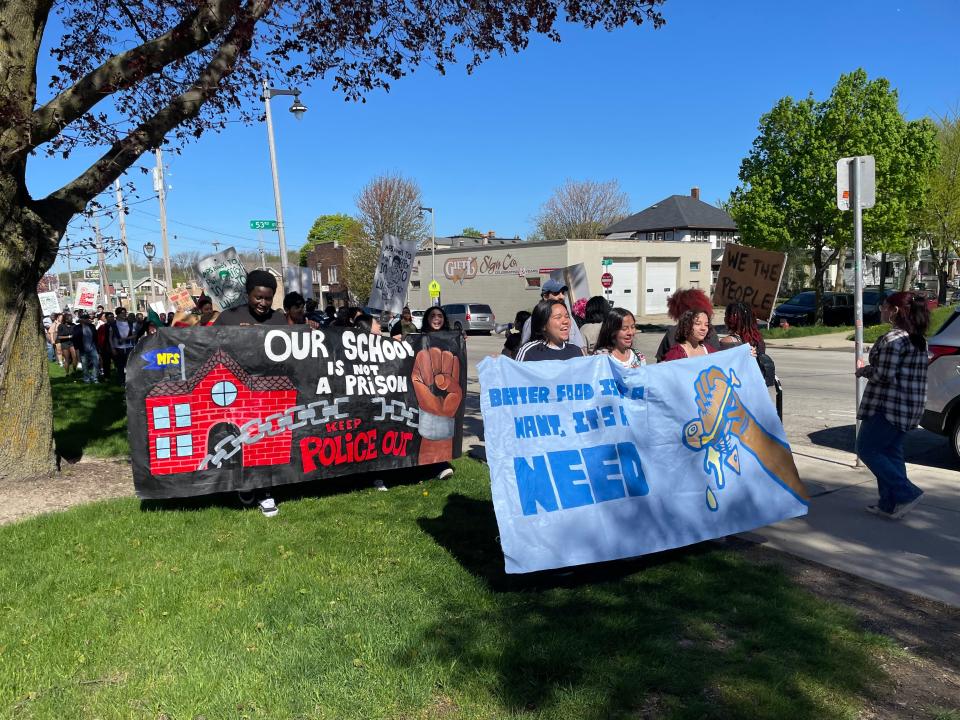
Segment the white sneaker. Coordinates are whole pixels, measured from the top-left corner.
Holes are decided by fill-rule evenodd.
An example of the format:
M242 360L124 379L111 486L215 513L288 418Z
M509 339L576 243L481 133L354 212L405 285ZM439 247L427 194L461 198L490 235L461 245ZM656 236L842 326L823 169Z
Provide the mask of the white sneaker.
M437 476L437 479L442 480L448 479L454 475L454 469L448 466L441 471Z
M373 487L380 491L388 491L388 487L387 487L382 479L375 479L373 483Z
M915 506L920 502L924 494L922 493L913 500L909 502L896 505L890 516L896 519L901 519Z
M259 506L263 515L267 517L272 517L278 514L279 510L273 498L268 496L259 502Z

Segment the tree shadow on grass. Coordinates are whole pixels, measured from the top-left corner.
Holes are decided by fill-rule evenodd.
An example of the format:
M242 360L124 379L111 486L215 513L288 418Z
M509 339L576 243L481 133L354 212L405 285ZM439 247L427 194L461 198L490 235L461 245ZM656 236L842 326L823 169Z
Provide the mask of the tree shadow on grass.
M863 693L882 678L865 642L851 639L857 632L851 615L794 586L779 569L750 562L737 552L705 544L635 559L528 576L505 576L491 503L452 494L440 518L420 520L420 524L470 572L494 589L489 603L472 604L449 597L439 622L425 628L398 657L398 662L435 662L452 670L454 684L466 692L482 678L487 691L511 711L551 718L822 718L848 716L843 700Z
M114 384L102 383L88 385L67 377L52 377L50 381L53 400L54 424L54 438L57 457L71 463L79 461L93 442L106 445L113 443L126 447L126 401L124 389Z

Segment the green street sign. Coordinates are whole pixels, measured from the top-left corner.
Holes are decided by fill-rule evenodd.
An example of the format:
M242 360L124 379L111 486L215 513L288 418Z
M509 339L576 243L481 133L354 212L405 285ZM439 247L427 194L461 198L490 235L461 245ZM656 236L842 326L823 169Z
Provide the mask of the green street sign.
M609 258L604 258L602 261L602 265L605 266L609 266L613 264L613 260Z
M277 222L274 220L251 220L249 223L250 229L255 230L277 230Z

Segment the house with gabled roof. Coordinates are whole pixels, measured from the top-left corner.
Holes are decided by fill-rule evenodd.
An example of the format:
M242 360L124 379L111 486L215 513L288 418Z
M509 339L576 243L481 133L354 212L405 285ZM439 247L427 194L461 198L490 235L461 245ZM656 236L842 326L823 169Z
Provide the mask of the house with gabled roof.
M146 397L148 440L151 473L158 475L197 471L208 455L214 454L218 443L232 436L239 436L243 426L251 421L262 421L272 414L284 412L296 404L297 392L291 378L284 376L253 377L222 349L218 349L187 379L161 381L152 387ZM273 424L257 442L245 443L231 458L225 458L221 466L252 467L290 463L292 433L289 428ZM249 436L259 435L259 422L257 426Z

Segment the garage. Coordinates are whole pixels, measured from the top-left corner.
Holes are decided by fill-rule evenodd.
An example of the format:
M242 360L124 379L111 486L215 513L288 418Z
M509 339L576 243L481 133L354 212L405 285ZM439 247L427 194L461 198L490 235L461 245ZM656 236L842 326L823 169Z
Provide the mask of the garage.
M667 298L677 289L678 259L662 260L648 259L646 263L645 292L645 302L644 315L667 314Z
M638 265L636 260L620 261L615 261L605 269L613 276L613 283L611 287L604 290L605 297L616 307L621 307L636 315L637 311Z

